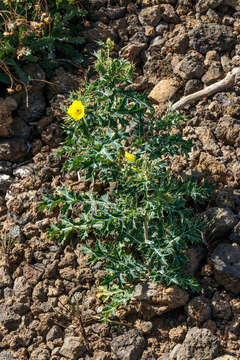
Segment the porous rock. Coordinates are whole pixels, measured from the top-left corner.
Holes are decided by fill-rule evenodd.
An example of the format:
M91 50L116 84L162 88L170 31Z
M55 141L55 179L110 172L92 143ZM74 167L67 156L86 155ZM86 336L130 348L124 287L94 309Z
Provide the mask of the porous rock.
M195 50L205 55L209 50L214 50L222 52L232 51L231 50L236 41L236 37L233 33L232 28L228 26L211 23L210 24L202 23L195 26L192 31L189 32L190 46Z
M64 342L59 352L62 355L68 358L69 359L76 360L80 357L85 353L86 349L80 337L72 336L67 336L64 338Z
M176 360L213 360L218 354L220 345L218 340L216 336L212 334L210 330L206 329L201 329L194 327L189 330L183 343L179 348L177 353Z
M162 285L160 285L154 282L148 282L136 285L134 293L133 301L136 301L140 311L145 319L150 319L156 315L160 315L166 312L171 310L185 305L189 299L189 295L184 291L177 286L173 286L168 288Z
M160 7L157 4L156 6L148 7L141 10L138 16L139 18L140 23L144 26L148 25L151 26L156 26L159 22L160 21L162 16L161 15Z
M205 321L209 320L211 317L211 308L208 300L202 296L198 296L196 297L195 297L187 304L186 309L188 315L198 323L202 323Z
M16 360L16 357L12 355L13 354L9 351L3 350L2 352L1 350L0 356L0 360Z
M220 243L216 248L213 253L211 258L214 266L214 273L216 281L221 285L225 287L226 290L230 290L235 294L240 294L240 261L239 263L240 255L240 246L234 246L230 244L226 243Z
M137 329L132 329L127 332L113 339L111 343L111 349L114 355L116 355L119 360L136 360L140 359L146 344L145 340L141 332Z
M228 208L212 207L202 214L203 219L204 219L211 222L212 224L208 226L213 229L213 233L212 234L216 239L226 237L224 236L228 235L237 223L238 221L238 217L233 213L231 209Z
M211 300L212 314L214 319L221 319L228 320L231 318L232 314L230 303L230 300L226 293L225 295L224 295L216 291L214 294L214 295Z
M205 69L204 68L203 59L202 55L196 52L192 51L184 57L183 60L178 63L177 64L174 68L174 72L179 75L185 80L194 79L200 79L204 73Z
M11 307L4 304L0 305L0 322L7 330L12 331L17 329L20 324L21 318L19 315L15 313Z
M19 137L12 137L8 139L1 139L0 142L0 160L8 161L17 162L23 161L26 155L27 155L28 149L27 145L24 139Z
M120 52L120 56L129 60L130 61L137 62L141 61L141 57L140 55L143 50L147 48L147 44L145 43L137 43L133 42L135 43L129 43L124 47L122 48Z
M12 132L11 126L13 122L12 112L17 109L17 101L12 97L7 97L6 99L0 98L0 136L4 137L8 137L13 135L13 130Z

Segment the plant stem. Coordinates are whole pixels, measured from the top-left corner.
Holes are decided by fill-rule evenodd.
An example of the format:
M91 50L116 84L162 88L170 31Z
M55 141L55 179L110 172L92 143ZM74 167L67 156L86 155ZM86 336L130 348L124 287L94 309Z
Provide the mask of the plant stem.
M146 213L145 212L144 225L144 237L145 243L149 243L148 230L148 218Z

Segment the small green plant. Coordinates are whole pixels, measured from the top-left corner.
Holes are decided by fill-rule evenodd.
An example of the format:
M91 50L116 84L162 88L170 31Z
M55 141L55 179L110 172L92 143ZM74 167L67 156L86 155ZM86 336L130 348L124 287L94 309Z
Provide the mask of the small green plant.
M78 326L84 343L88 352L91 353L92 351L91 347L89 343L88 338L86 333L83 319L84 305L84 298L81 305L79 299L73 296L70 300L68 305L63 304L61 301L59 301L61 305L62 314L71 322L72 322ZM54 307L53 310L55 311Z
M10 85L8 92L13 92L18 84L18 89L21 84L28 84L31 80L22 68L24 64L31 62L39 62L48 73L58 64L57 58L66 57L72 61L81 62L82 58L77 46L85 41L77 35L81 26L81 19L85 15L85 11L80 8L78 1L72 0L35 0L31 1L21 0L2 0L0 4L0 82Z
M5 231L2 236L0 242L0 247L2 251L2 253L9 255L10 255L13 248L15 244L15 242L13 238L11 237L10 233L8 233Z
M70 99L71 104L66 119L65 129L67 136L60 153L68 157L63 168L68 172L77 171L92 183L92 189L97 181L101 182L103 190L99 192L92 190L80 193L65 188L60 190L53 196L45 196L42 209L46 208L50 211L57 206L61 208L60 223L51 225L50 236L64 245L73 235L83 243L83 250L90 254L89 263L100 262L105 271L99 294L106 304L101 317L106 321L118 307L126 304L132 297L134 286L139 282L151 280L169 285L176 284L185 289L198 290L198 285L191 275L184 273L183 266L187 259L186 251L190 245L201 242L201 233L205 225L195 215L191 204L204 202L208 192L205 186L197 184L190 179L173 178L167 170L166 156L189 152L192 146L191 142L182 139L180 133L170 131L172 127L176 128L183 117L178 113L173 114L170 109L161 119L156 116L154 108L145 95L124 89L130 81L135 67L126 60L119 58L111 59L110 54L114 43L109 39L96 54L95 68L99 75L98 79L88 84L82 92L72 92ZM75 204L79 205L77 217L71 216ZM88 242L89 238L94 240L91 247ZM109 184L115 184L111 190Z

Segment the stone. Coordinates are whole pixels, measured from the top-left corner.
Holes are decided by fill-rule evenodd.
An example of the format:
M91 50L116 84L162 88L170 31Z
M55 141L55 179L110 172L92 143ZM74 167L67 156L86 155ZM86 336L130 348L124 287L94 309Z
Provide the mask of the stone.
M10 351L3 350L2 352L1 350L0 356L0 360L17 360L16 357L14 357Z
M240 261L239 263L240 255L240 246L234 246L230 244L226 243L222 243L217 246L212 255L211 259L213 263L214 267L214 273L216 281L226 289L231 291L235 294L240 294Z
M51 147L57 147L63 140L64 135L62 129L58 123L51 123L49 126L42 131L41 136L42 142Z
M134 62L136 63L141 62L141 52L147 48L147 44L145 43L128 43L127 45L120 50L119 55L124 58L130 60L128 61Z
M13 283L13 281L10 275L9 269L5 266L1 266L0 269L0 288L7 287L11 287Z
M221 239L228 235L233 229L234 227L238 222L238 217L233 213L231 209L227 208L214 207L210 208L202 214L203 219L212 223L209 226L209 230L213 229L211 235L216 239Z
M13 289L16 296L27 296L31 295L32 289L31 285L26 279L24 276L19 276L21 277L17 277L14 281L14 284Z
M111 360L111 354L109 352L101 351L96 351L95 353L94 351L93 359L96 360Z
M179 326L175 328L172 328L169 332L169 339L174 342L177 343L179 343L183 341L186 335L187 331L187 327L183 325L184 326Z
M58 260L54 260L54 261L50 263L46 266L44 274L44 278L50 279L55 277L57 275L58 267Z
M38 348L31 352L30 359L28 360L49 360L50 358L50 353L48 349L43 349L39 347L40 348Z
M160 8L157 4L156 6L148 7L143 9L139 12L138 16L140 23L144 26L154 26L158 25L158 24L162 18L162 16Z
M52 341L59 338L63 338L64 334L63 330L57 325L54 325L49 331L46 336L46 341L49 342L47 341Z
M157 35L163 35L164 33L164 32L168 31L168 27L169 27L167 23L166 22L162 22L162 21L156 26L155 30Z
M49 100L50 100L55 96L58 94L66 94L75 89L78 87L78 83L74 77L61 66L54 70L54 71L49 81L51 84L47 85L46 88L46 95L48 99ZM38 122L38 127L44 128L47 126L41 126L41 118ZM51 122L48 117L49 124ZM46 124L46 120L45 118L45 122Z
M6 99L0 98L0 136L3 137L9 137L13 135L14 134L11 127L13 122L12 112L17 109L18 104L16 100L12 97L7 97Z
M156 32L155 33L155 28L152 26L146 26L144 27L145 33L145 34L147 37L151 37L150 38L155 36Z
M113 354L120 360L136 360L140 359L144 349L146 345L146 342L142 334L142 332L137 329L132 329L123 334L114 338L111 343L111 349Z
M214 134L218 140L219 141L225 145L239 146L240 144L240 124L238 124L234 118L228 115L225 115L219 119L219 121L214 130Z
M23 97L23 98L18 108L17 113L21 119L22 119L28 124L32 122L34 122L40 119L45 113L46 107L46 103L45 98L41 89L36 89L35 91L31 90L28 95L28 106L26 103L26 97Z
M205 126L200 126L195 128L195 132L199 140L201 141L202 145L202 149L209 153L211 153L215 156L217 156L221 154L221 151L219 145L216 140L212 131L209 127Z
M23 161L28 152L28 148L27 144L23 138L16 137L12 137L9 139L0 139L0 160L6 161L19 162Z
M47 301L48 297L47 296L47 286L42 282L44 281L41 281L37 283L33 290L32 294L32 298L34 302L39 302L37 301L43 302Z
M238 360L237 357L230 355L224 355L219 357L218 357L213 360Z
M136 32L129 40L129 42L135 43L139 44L137 43L146 43L146 45L149 41L149 40L145 34L144 32L140 31Z
M169 4L160 4L159 7L161 15L161 19L168 23L171 23L176 24L180 22L180 19L176 13L173 6Z
M182 345L181 344L177 344L172 350L169 355L169 358L166 360L177 360L177 356L179 351L180 350Z
M15 301L11 307L12 311L17 314L21 316L22 316L29 312L30 310L29 306L23 303L16 302Z
M83 344L82 338L78 337L71 336L67 336L64 338L64 342L59 352L61 355L67 357L68 359L77 360L78 358L83 356L86 350L86 348Z
M4 174L11 175L13 174L12 163L8 161L0 161L0 174Z
M182 54L186 54L187 51L189 47L189 40L188 33L186 29L183 25L176 25L171 35L171 37L166 43L168 48L175 53Z
M150 45L147 50L145 54L146 54L147 59L151 59L152 57L161 53L161 50L165 42L165 40L161 37L163 36L157 36L152 40Z
M14 181L13 177L9 176L11 175L4 174L0 174L0 191L6 192L10 186L13 182Z
M180 76L185 80L194 79L200 79L204 73L205 69L204 70L203 57L199 53L192 51L184 57L183 60L178 63L174 68L174 73L178 74Z
M100 41L98 40L104 41L108 38L110 38L114 41L117 41L117 35L115 31L112 27L108 26L105 24L101 22L97 21L97 22L92 24L92 26L88 29L80 32L79 36L81 36L86 39L86 40L88 43L93 42Z
M190 47L199 52L205 54L210 50L215 50L221 52L230 52L232 48L236 42L236 38L233 32L231 27L225 25L201 23L195 26L192 31L189 32Z
M114 20L124 17L124 16L126 12L126 8L124 7L120 7L116 6L114 7L107 7L104 12L105 12L105 14L109 19Z
M89 0L88 2L91 9L95 9L97 10L102 7L105 6L106 0Z
M210 66L206 73L203 75L201 79L204 84L208 86L218 81L219 80L224 78L224 75L221 64L218 64Z
M190 274L194 275L197 270L198 270L203 259L205 255L205 252L203 247L201 246L196 246L191 248L186 251L186 256L187 254L188 259L184 266L184 271L186 274Z
M212 314L212 315L214 319L221 319L228 320L231 318L232 314L230 303L230 299L229 298L226 294L222 294L218 292L215 292L211 300Z
M221 62L222 68L224 72L225 73L229 72L232 68L232 66L231 59L228 54L223 54L221 57Z
M230 239L234 242L238 242L236 243L240 244L240 220L234 228L230 236Z
M154 86L154 87L151 91L148 97L151 100L156 103L159 103L167 101L172 100L179 89L180 86L178 81L174 78L169 78L161 80Z
M19 326L21 321L21 317L18 314L14 313L13 309L11 307L4 304L0 305L0 322L8 331L12 331L16 330Z
M202 296L199 296L195 297L187 304L186 309L187 314L199 324L200 324L210 319L211 317L211 308L208 300Z
M24 239L23 233L19 225L15 225L13 226L12 226L9 232L9 236L12 240L12 242L13 240L15 244L17 242L22 242Z
M150 320L152 318L157 315L158 316L164 313L177 308L183 306L187 303L189 299L189 295L184 291L177 286L167 287L158 284L154 282L148 282L144 283L140 283L135 286L133 301L138 305L138 309L146 320Z
M191 79L187 81L185 87L184 91L184 95L186 96L190 94L194 93L202 89L203 87L203 83L198 79Z
M218 191L215 198L215 205L216 203L217 207L222 207L220 206L226 207L230 209L235 212L235 198L234 193L230 190L226 189L222 189ZM237 225L238 227L238 223L234 228L234 230Z
M35 286L41 278L42 275L44 271L44 265L40 263L37 263L31 266L27 264L23 266L23 275L24 277L28 282L31 286Z
M211 333L209 329L201 329L194 327L189 330L183 343L179 348L177 353L176 360L214 360L218 354L220 349L220 345L218 340L216 336Z
M32 168L31 168L27 166L20 166L15 168L14 167L13 174L13 175L21 179L23 179L33 174L33 172Z

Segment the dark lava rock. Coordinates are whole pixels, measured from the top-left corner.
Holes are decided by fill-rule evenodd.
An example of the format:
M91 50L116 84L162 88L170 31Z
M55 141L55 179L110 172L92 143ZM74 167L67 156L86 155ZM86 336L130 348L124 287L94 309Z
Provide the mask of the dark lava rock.
M144 337L143 337L141 332L137 329L131 329L131 330L113 339L111 343L111 349L115 356L116 355L119 360L135 360L140 359L146 344Z
M184 94L185 96L191 94L200 90L203 88L203 84L200 80L196 79L191 79L189 80L188 80L185 86Z
M33 122L40 119L45 113L46 105L45 97L44 96L41 89L37 89L29 92L28 97L28 105L26 102L26 98L23 98L23 100L20 105L18 109L18 114L24 121L28 123Z
M203 323L205 321L209 320L211 317L211 308L209 303L207 299L202 296L198 296L196 297L195 297L190 301L186 307L186 311L190 317L199 323Z
M233 231L230 236L230 239L234 242L238 242L236 243L240 244L240 222L238 222L236 226L235 226Z
M0 322L7 330L12 331L17 329L20 324L21 318L19 315L14 312L12 308L3 304L4 305L0 305Z
M212 255L212 261L214 265L214 272L216 281L226 289L231 291L235 294L240 294L240 247L225 243L222 243L217 246Z
M22 138L16 137L12 137L14 138L6 139L1 139L0 142L0 160L16 162L23 161L28 151L27 145L24 139Z
M183 343L179 348L176 359L179 360L213 360L218 355L219 349L219 342L216 336L209 330L205 328L201 329L194 327L189 330Z
M233 213L231 209L227 208L216 207L212 207L202 214L203 219L209 221L209 230L216 240L224 237L229 234L234 227L236 225L238 221L238 217Z
M231 50L236 41L236 38L232 31L232 28L228 26L211 23L211 24L204 23L195 26L192 31L189 32L190 46L195 50L205 55L209 50L214 50L222 52L227 52Z

